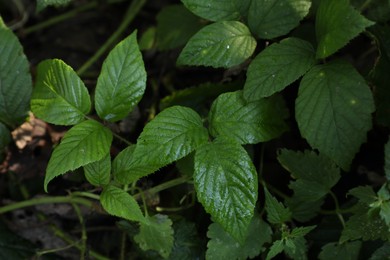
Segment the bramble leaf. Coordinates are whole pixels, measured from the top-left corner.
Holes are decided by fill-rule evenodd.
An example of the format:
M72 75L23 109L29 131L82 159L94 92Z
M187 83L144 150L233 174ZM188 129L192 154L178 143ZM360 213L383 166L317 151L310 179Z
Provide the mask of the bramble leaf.
M15 34L5 26L0 28L0 40L1 38L0 52L0 122L13 128L19 125L26 119L28 114L32 89L32 81L29 69L29 63L23 51L23 48Z
M224 260L225 259L246 259L253 258L260 254L264 249L263 244L271 242L272 230L269 225L256 215L252 220L248 229L248 233L244 244L241 245L227 233L225 231L218 223L212 223L208 229L207 235L210 239L207 245L206 259Z
M252 218L257 197L257 174L250 158L244 148L232 141L221 138L216 138L214 142L203 145L196 150L195 159L194 183L198 198L208 213L210 213L214 220L218 223L235 239L241 243L244 242L250 222Z
M348 0L329 0L325 1L321 1L316 13L316 30L318 46L317 47L316 58L322 59L331 55L343 47L351 40L364 31L366 27L373 25L374 23L358 13L350 4Z
M96 110L100 118L113 122L120 120L128 115L143 96L146 86L146 74L141 53L138 46L135 31L130 35L119 43L116 46L109 54L103 64L102 69L97 82L95 97L95 104Z
M252 32L260 38L265 39L272 39L286 34L299 25L299 22L308 14L311 4L311 0L258 0L254 1L251 1L248 17L248 23Z
M36 11L39 12L46 8L46 7L51 6L60 7L65 6L71 2L73 0L37 0L37 2Z
M302 135L312 147L317 149L323 154L329 157L345 170L349 169L352 160L362 144L366 139L367 132L372 126L371 113L375 110L372 94L364 79L350 64L340 61L335 61L322 65L318 65L312 68L303 78L300 85L298 96L296 100L296 119Z
M11 134L9 130L4 124L0 122L0 154L4 148L11 142ZM1 158L0 161L1 163Z
M134 240L140 247L143 251L150 250L155 250L164 258L168 258L172 250L174 241L173 236L172 221L165 215L158 214L151 217L147 217L148 223L140 223L140 233L134 236Z
M164 110L151 121L145 127L138 139L130 160L122 164L121 170L116 173L116 179L120 182L126 184L138 179L151 173L162 167L182 158L193 151L202 144L206 143L208 139L208 134L207 129L203 127L202 119L196 112L189 108L178 106L174 106Z
M37 73L37 77L31 100L31 110L36 116L50 123L60 125L73 125L81 122L85 120L85 115L91 110L91 103L88 91L84 84L71 67L66 64L61 60L54 59L52 60L45 60L38 65Z
M54 150L48 164L44 184L45 191L47 191L47 185L52 179L69 171L71 171L88 164L103 159L109 152L112 139L112 132L96 121L89 120L81 123L71 128L64 136L61 142Z
M326 260L330 259L337 260L357 260L358 258L360 249L362 245L362 241L352 241L354 242L349 242L341 244L337 243L329 243L322 247L321 253L318 256L320 260Z
M292 215L291 211L287 208L285 206L269 193L269 192L266 188L264 189L265 195L265 209L267 213L267 221L273 224L281 224L291 220Z
M214 101L210 110L209 117L210 124L209 128L211 135L228 137L236 141L241 144L253 144L270 140L279 136L289 128L284 120L288 117L288 111L281 96L277 96L252 102L246 102L242 96L242 91L236 91L222 94Z
M108 154L100 160L98 161L93 162L84 166L84 172L85 176L89 183L96 186L101 186L109 184L110 180L111 166L111 159L110 154Z
M240 6L238 0L180 0L190 11L199 16L207 20L214 21L219 21L238 20L240 17Z
M218 22L205 26L190 39L182 51L177 61L178 65L210 66L216 68L229 68L241 64L253 54L256 46L256 41L252 36L250 31L243 23L236 21L225 21L221 22Z
M100 201L103 207L109 214L126 219L132 221L136 221L141 223L146 223L149 221L145 217L141 211L137 202L132 196L125 191L119 188L112 185L107 185L109 186L104 187L103 191L100 196Z
M275 43L266 48L252 61L248 68L247 75L247 79L244 86L244 98L249 101L253 101L270 96L277 92L282 90L300 77L310 69L315 64L315 53L313 47L309 42L295 38L288 38L283 40L279 43Z
M162 9L158 14L156 18L157 22L157 27L156 40L158 50L168 50L176 48L185 45L190 38L198 31L203 27L203 25L198 17L189 12L184 6L180 5L171 5Z

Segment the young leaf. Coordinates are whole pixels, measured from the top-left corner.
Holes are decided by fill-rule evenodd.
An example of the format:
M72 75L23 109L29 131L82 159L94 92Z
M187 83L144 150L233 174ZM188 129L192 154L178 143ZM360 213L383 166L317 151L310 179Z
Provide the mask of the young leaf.
M299 25L299 22L308 14L311 4L311 0L257 0L255 1L251 1L248 17L248 23L251 30L255 34L260 38L265 39L272 39L286 34Z
M241 144L253 144L270 140L279 136L289 128L284 120L288 117L288 111L281 96L275 96L268 99L264 99L252 102L246 102L242 96L242 91L235 92L225 93L219 96L213 103L209 113L210 125L210 133L214 136L225 136L233 139Z
M385 148L385 166L384 168L387 180L390 181L390 138L389 141L386 143Z
M347 242L342 244L336 243L329 243L322 247L321 253L318 256L320 260L326 260L330 259L337 260L358 260L359 252L363 243L360 241L354 241L352 242Z
M244 242L250 222L252 218L257 197L257 174L250 158L244 148L238 144L218 137L213 143L206 144L198 148L195 155L195 162L194 183L198 198L203 205L206 211L211 214L214 220L222 226L233 238L242 243Z
M203 27L203 25L198 17L189 12L184 6L180 5L170 5L170 6L163 8L158 14L156 18L157 22L157 46L158 50L168 50L183 46L184 46L191 37L198 31Z
M248 230L248 234L246 238L245 243L241 245L227 233L224 230L218 223L212 223L209 227L207 235L210 239L207 245L206 259L224 260L225 259L246 259L253 258L260 254L264 249L263 244L271 242L272 230L269 225L257 216L253 218Z
M96 186L101 186L109 184L110 180L111 164L111 159L110 154L108 154L100 160L99 161L93 162L84 166L84 170L85 176L89 183Z
M118 44L109 54L103 64L102 69L97 82L95 97L95 104L96 110L100 118L113 122L120 120L128 115L140 100L144 93L146 85L146 74L141 53L138 46L136 38L136 32L134 32Z
M0 52L0 122L12 127L15 127L23 122L27 116L29 108L29 104L32 90L32 82L29 70L29 63L23 51L23 48L15 34L4 26L5 27L0 27L0 40L1 38Z
M243 23L236 21L225 21L221 22L217 22L204 27L190 39L178 58L177 64L180 65L210 66L216 68L229 68L241 64L253 54L256 46L256 41L252 36L249 30Z
M346 45L351 40L364 31L366 27L373 25L374 23L368 20L363 16L361 15L350 5L348 0L329 0L325 1L321 1L316 13L316 30L318 46L317 47L316 57L320 59L328 57Z
M265 209L267 213L267 219L270 223L275 224L282 224L286 222L291 220L292 214L288 208L287 208L274 197L270 194L268 190L266 188L264 189L265 195Z
M47 185L52 179L69 171L71 171L88 164L103 159L109 152L112 139L112 132L96 121L88 120L77 125L70 129L64 136L61 142L54 150L48 164L44 184L45 191L47 191Z
M285 246L283 241L281 240L277 240L275 241L274 241L267 255L266 260L269 260L273 258L277 255L283 252Z
M103 208L110 214L119 217L132 221L136 221L141 223L147 223L148 221L144 216L140 209L138 204L136 200L129 194L125 191L119 188L112 185L107 185L109 186L104 187L103 191L100 196L100 200Z
M0 121L0 154L4 148L11 142L11 134L7 127L2 123ZM1 162L1 158L0 160Z
M323 154L329 157L345 170L349 169L352 160L359 149L361 144L366 140L366 135L372 124L371 115L375 108L372 94L364 79L350 64L340 61L336 61L322 65L318 65L312 68L303 78L300 85L298 96L296 100L296 119L302 135L309 143L312 147L317 149Z
M207 20L214 21L219 21L238 20L240 17L240 9L238 3L240 1L234 0L181 0L186 7L192 12L197 15Z
M46 7L51 6L60 7L65 6L71 2L73 0L37 0L37 2L36 11L39 12L46 8Z
M123 164L120 171L115 176L120 183L129 183L177 160L187 155L203 144L207 142L208 138L207 129L203 127L202 119L196 112L189 108L177 106L173 106L164 110L151 121L147 124L139 137L135 148L129 161Z
M313 47L309 42L295 38L287 38L278 43L274 43L261 52L251 63L248 68L247 75L247 79L244 86L244 98L249 101L253 101L270 96L277 92L282 90L300 77L310 69L315 64L315 53Z
M36 116L50 123L60 125L73 125L81 122L85 119L85 115L91 110L91 103L87 88L71 67L67 65L61 60L55 59L51 60L45 60L38 65L37 72L37 77L31 101L31 110Z
M140 233L134 236L134 240L140 247L143 251L150 250L155 250L164 258L168 258L172 250L174 241L173 236L172 221L165 215L158 214L152 217L147 217L148 223L140 223Z

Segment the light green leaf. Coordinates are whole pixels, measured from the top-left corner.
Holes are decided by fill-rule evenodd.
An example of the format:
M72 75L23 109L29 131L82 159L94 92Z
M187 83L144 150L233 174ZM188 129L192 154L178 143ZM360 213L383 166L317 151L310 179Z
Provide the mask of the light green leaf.
M345 170L349 169L352 160L359 149L361 144L366 140L367 131L371 129L372 124L371 113L375 110L372 94L363 77L348 63L341 61L335 61L322 65L318 65L312 68L303 78L300 85L298 96L296 100L296 119L302 135L312 147L317 149L323 154L329 157Z
M6 28L6 26L0 14L0 27L2 28Z
M151 121L145 127L138 139L137 144L131 158L130 162L125 162L115 176L119 182L126 184L138 179L151 173L162 167L180 159L189 154L201 145L207 142L208 138L207 129L203 127L202 119L196 112L189 108L178 106L174 106L164 110Z
M258 0L254 1L251 1L248 17L248 23L252 32L260 38L265 39L272 39L286 34L299 25L299 22L308 14L311 4L311 0Z
M100 201L103 207L109 214L126 219L132 221L136 221L141 223L148 223L148 220L146 219L141 211L137 202L132 196L125 191L119 188L112 185L107 185L109 186L104 187L103 191L100 196Z
M100 186L107 185L110 181L111 163L111 159L110 154L108 154L100 160L86 165L83 167L84 169L85 176L89 183L96 186Z
M266 48L252 61L248 68L247 75L247 79L244 86L244 98L249 101L259 100L261 98L270 96L277 92L282 90L295 81L310 69L315 64L315 53L313 47L309 42L295 38L288 38L283 40L279 43L275 43Z
M127 116L142 97L144 93L146 85L146 74L141 53L138 46L135 31L130 35L119 43L116 46L109 54L103 64L102 69L97 82L95 97L95 104L96 110L100 118L113 122L120 120Z
M361 241L352 241L354 242L349 242L341 244L337 243L329 243L322 247L321 253L318 256L320 260L326 260L330 259L335 260L358 260L359 253L362 243Z
M351 40L364 31L366 27L373 25L374 23L368 20L363 16L361 15L350 5L348 0L329 0L325 1L321 1L316 13L316 30L318 46L317 47L316 58L325 58L333 54L347 44Z
M71 2L73 0L37 0L37 4L36 11L39 12L43 10L44 9L49 6L60 7L65 6Z
M77 125L70 129L64 136L61 142L54 150L48 164L44 184L45 191L47 191L47 184L54 178L65 173L86 165L90 163L98 161L104 158L109 152L112 139L112 132L96 121L88 120Z
M389 140L386 144L385 147L384 151L385 149L385 166L384 168L387 180L390 181L390 138Z
M218 223L212 223L209 227L207 235L210 239L207 245L206 259L220 260L231 259L246 259L253 258L260 254L264 249L263 244L271 242L272 230L269 225L257 216L253 218L248 230L248 234L246 238L245 242L242 246L228 234L224 230Z
M143 251L150 250L155 250L164 258L168 258L172 250L174 240L173 237L172 221L165 215L158 214L152 217L147 217L148 223L140 223L140 233L134 236L134 240L140 247Z
M285 206L269 193L269 192L266 188L264 189L265 195L265 209L267 213L267 219L270 223L275 224L282 224L286 222L291 220L292 214L289 209L285 207Z
M38 65L36 82L31 101L31 109L34 114L47 122L59 125L73 125L81 122L85 119L85 115L91 110L91 103L87 88L71 67L67 65L61 60L54 59L52 60L45 60Z
M225 21L221 22L217 22L204 27L190 39L177 60L177 64L180 65L210 66L216 68L229 68L241 64L253 54L256 46L256 41L252 36L250 31L243 23L236 21Z
M29 63L23 51L23 48L15 34L4 26L5 27L0 27L0 40L1 38L0 50L0 122L13 128L22 123L27 117L32 89L32 82L29 70Z
M250 222L252 218L257 197L257 174L250 158L244 148L238 144L218 137L213 143L205 144L196 150L195 159L195 164L194 183L198 198L203 205L206 211L211 214L214 220L222 226L233 238L242 243L244 242Z
M385 183L380 189L377 193L378 194L377 203L380 207L380 211L379 213L381 217L385 222L389 228L389 232L390 230L390 199L389 184L387 183ZM371 207L376 205L370 205Z
M191 37L198 31L203 27L200 19L187 10L184 6L180 5L171 5L162 9L158 14L156 18L157 22L157 48L160 50L168 50L183 46L184 46Z
M0 122L0 154L4 148L10 143L12 139L11 138L11 134L9 130L4 124ZM1 162L1 158L0 160Z
M221 95L213 102L209 115L210 126L209 128L211 135L228 137L242 144L253 144L270 140L279 136L289 128L284 120L288 117L288 111L281 96L277 96L252 102L246 102L243 98L241 90L235 92L225 93Z
M235 0L180 0L190 11L199 16L207 20L214 21L219 21L238 20L240 17L240 10L239 1Z

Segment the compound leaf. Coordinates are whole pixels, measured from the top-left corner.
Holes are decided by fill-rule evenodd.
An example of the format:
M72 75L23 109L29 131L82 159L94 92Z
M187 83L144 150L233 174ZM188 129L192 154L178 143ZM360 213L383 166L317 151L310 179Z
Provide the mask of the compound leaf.
M278 43L274 43L261 52L251 63L248 68L247 75L247 79L244 86L244 98L249 101L253 101L270 96L277 92L282 90L300 77L310 69L315 64L315 54L314 49L309 42L295 38L287 38Z
M37 72L37 78L32 96L31 105L32 112L38 117L50 123L60 125L73 125L81 122L85 119L85 115L91 110L91 103L88 91L84 84L71 67L66 64L61 60L55 59L51 60L45 60L38 65Z
M211 214L214 220L222 226L233 238L242 243L244 242L250 222L252 218L257 197L257 174L250 158L244 148L237 143L220 138L216 138L214 142L203 145L196 150L195 159L194 183L198 198L203 205L206 211Z
M260 254L264 249L263 244L271 242L272 228L260 218L256 216L252 220L248 229L248 233L244 244L241 245L233 238L217 223L212 223L208 229L207 235L210 239L207 245L206 259L222 260L227 259L246 259L253 258Z
M103 191L100 196L100 201L103 207L109 214L126 219L132 221L136 221L142 223L147 223L148 221L144 216L140 209L138 204L136 200L129 194L125 191L119 188L112 185L107 185L109 186L104 187Z
M23 122L27 116L29 110L29 106L32 89L32 81L29 69L29 63L23 51L23 48L15 34L4 26L5 27L0 27L0 40L1 38L0 52L0 121L9 126L15 127Z
M241 144L253 144L270 140L279 136L289 128L284 120L288 117L288 111L281 96L277 96L252 102L246 102L242 96L242 91L237 91L228 93L221 94L213 103L209 113L210 125L209 129L212 136L225 136L233 139Z
M128 115L140 100L144 93L146 85L146 74L141 53L138 46L136 36L136 32L134 32L118 44L109 54L103 64L102 69L97 82L95 98L95 104L96 110L100 118L113 122L120 120Z
M103 159L109 152L112 139L112 132L96 121L88 120L77 125L70 129L64 136L61 142L54 150L48 164L44 184L45 191L47 191L47 185L52 179L69 171L71 171L88 164Z
M316 58L325 58L331 55L346 45L351 40L364 31L366 27L373 25L374 23L370 21L360 14L350 5L348 0L329 0L325 1L321 1L316 13L316 30L318 46L317 47Z
M111 164L111 159L110 154L107 154L104 158L98 161L88 164L83 167L85 176L89 183L96 186L101 186L106 185L110 182Z
M168 258L172 250L174 241L173 234L172 221L165 215L158 214L151 217L147 217L147 223L140 223L140 230L139 234L135 235L134 238L135 242L139 245L142 250L155 250L164 258Z
M286 34L299 25L299 22L308 14L311 4L311 0L257 0L255 1L251 1L248 17L248 23L251 30L255 34L260 38L265 39L272 39Z
M192 12L197 15L207 20L214 21L238 20L241 16L240 11L239 1L235 0L181 0L186 7Z
M321 253L319 255L319 259L322 260L334 259L335 260L357 260L359 255L359 253L362 243L361 241L354 241L352 242L347 242L342 244L336 243L329 243L322 247Z
M131 161L124 162L120 168L121 170L116 173L117 180L122 183L128 183L153 172L160 168L184 157L193 151L202 144L206 143L208 139L208 134L207 129L203 127L202 119L195 111L189 108L178 106L174 106L166 109L156 116L152 121L147 124L138 139L137 144L132 153Z
M286 222L291 220L292 215L291 211L287 208L280 202L274 197L271 195L267 189L264 189L265 193L265 209L267 213L267 219L270 223L275 224L282 224Z
M216 68L229 68L241 64L253 54L256 46L256 41L252 36L249 30L243 23L236 21L225 21L221 22L217 22L204 27L192 37L182 51L177 61L178 65L210 66Z
M303 78L300 85L298 96L296 100L296 119L302 135L309 143L312 147L317 149L323 154L329 157L345 170L349 168L352 160L359 149L361 144L366 140L366 135L372 124L371 115L375 108L372 94L364 79L350 64L340 61L336 61L323 65L318 65L312 68Z

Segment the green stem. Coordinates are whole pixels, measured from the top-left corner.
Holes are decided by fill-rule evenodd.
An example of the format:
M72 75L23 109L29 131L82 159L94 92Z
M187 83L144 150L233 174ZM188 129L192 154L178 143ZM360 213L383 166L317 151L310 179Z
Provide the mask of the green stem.
M146 0L133 0L124 16L124 18L121 23L117 29L110 37L99 49L95 54L80 67L77 72L80 76L88 70L90 66L92 66L110 47L116 42L117 42L120 37L139 12L143 6L146 2Z
M189 178L187 177L181 177L165 182L149 189L144 191L142 191L132 196L136 199L139 199L142 195L142 193L145 193L154 194L159 192L179 185L188 182Z
M333 199L335 204L335 210L336 214L340 221L343 227L344 229L345 227L345 222L343 217L341 213L340 212L340 208L338 200L336 195L331 191L329 193Z
M100 200L100 196L99 195L88 192L74 192L73 191L72 196L77 196L75 197L80 196L90 198L96 200Z
M366 10L364 9L367 9L369 5L374 1L372 0L367 0L360 6L359 11L362 12Z
M81 227L81 241L80 256L80 260L85 260L86 253L86 249L87 245L86 246L87 238L87 233L86 231L84 219L82 214L78 205L74 203L72 203L72 205L78 217Z

